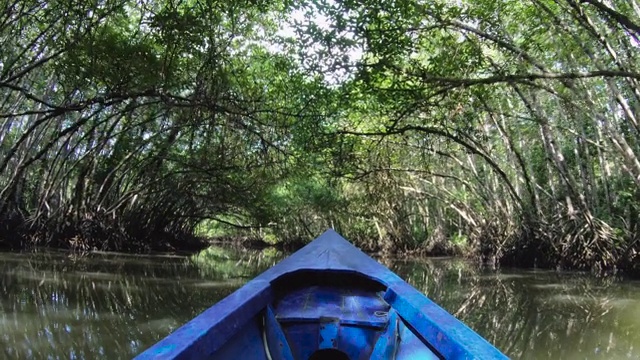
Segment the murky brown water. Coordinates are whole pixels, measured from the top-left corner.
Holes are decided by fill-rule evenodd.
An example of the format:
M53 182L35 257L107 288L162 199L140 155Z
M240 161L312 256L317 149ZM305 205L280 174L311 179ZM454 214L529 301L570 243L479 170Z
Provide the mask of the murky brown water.
M132 256L109 254L79 258L60 253L20 254L0 253L0 359L129 359L278 261L283 255L271 252L240 251L216 248L197 258ZM490 271L456 259L416 259L405 261L383 259L384 263L515 359L640 359L640 282L597 279L583 274L512 270Z

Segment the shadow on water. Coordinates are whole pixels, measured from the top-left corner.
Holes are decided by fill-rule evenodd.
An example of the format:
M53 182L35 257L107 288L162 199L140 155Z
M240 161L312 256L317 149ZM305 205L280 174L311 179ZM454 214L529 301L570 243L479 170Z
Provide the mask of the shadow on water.
M53 359L94 358L129 359L281 259L283 254L270 250L262 252L215 247L191 257L143 256L104 254L75 258L62 253L0 254L0 359ZM545 271L485 270L458 259L421 259L407 260L379 259L514 359L640 359L640 284L609 279L597 279L586 275Z

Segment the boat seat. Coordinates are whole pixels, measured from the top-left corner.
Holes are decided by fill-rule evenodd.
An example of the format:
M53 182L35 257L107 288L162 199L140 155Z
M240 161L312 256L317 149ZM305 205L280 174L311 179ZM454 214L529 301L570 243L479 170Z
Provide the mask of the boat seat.
M266 333L265 338L271 353L270 358L274 360L312 360L333 359L337 360L390 359L439 359L436 355L415 336L396 312L384 299L384 291L325 285L315 285L296 289L286 294L269 306L265 314Z
M382 298L383 293L351 288L340 288L324 286L312 286L305 288L297 289L278 301L274 310L276 318L282 324L294 322L315 322L325 319L335 319L342 325L364 326L379 329L385 327L388 321L388 314L390 307Z

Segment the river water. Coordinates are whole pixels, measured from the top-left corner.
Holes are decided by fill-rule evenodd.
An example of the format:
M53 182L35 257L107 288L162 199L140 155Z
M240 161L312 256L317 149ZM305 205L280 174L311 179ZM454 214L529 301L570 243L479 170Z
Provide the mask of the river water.
M83 257L54 252L16 254L0 252L0 359L129 359L281 259L283 255L272 250L262 252L212 248L196 256L137 256L113 254L94 254ZM459 259L384 259L379 260L515 359L640 359L640 282L595 278L586 274L502 269L498 271L481 268Z

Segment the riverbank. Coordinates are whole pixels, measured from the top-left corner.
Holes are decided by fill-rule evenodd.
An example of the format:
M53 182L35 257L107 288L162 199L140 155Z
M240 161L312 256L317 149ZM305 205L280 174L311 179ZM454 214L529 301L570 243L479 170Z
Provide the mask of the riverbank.
M72 238L54 237L55 241L47 241L32 234L21 238L12 237L12 241L2 241L7 238L4 234L0 238L0 249L7 251L27 251L38 249L67 251L78 254L101 253L116 253L136 255L144 254L149 255L176 254L188 255L197 253L211 246L231 247L246 250L257 250L272 249L286 253L294 252L306 245L308 241L302 238L286 239L276 239L272 236L240 235L201 236L186 234L182 236L171 234L132 240L129 236L126 240L113 241L113 237L105 239L94 238L88 239L77 236ZM444 239L419 242L396 242L395 246L383 246L384 242L356 238L353 243L364 251L375 256L384 258L395 257L457 257L493 267L504 267L525 269L584 270L562 265L561 261L540 258L540 250L531 251L530 257L522 257L527 253L521 249L507 254L499 258L492 256L485 256L479 251L463 241ZM629 261L613 267L585 269L598 276L622 275L629 278L640 279L640 262Z
M505 256L499 259L492 257L485 257L466 244L447 241L406 244L393 248L380 246L373 242L353 241L354 244L369 254L381 258L428 258L441 257L458 258L494 268L534 269L558 271L574 271L589 272L593 275L600 277L606 277L620 275L630 279L640 279L640 263L636 262L624 263L622 267L583 269L576 269L569 266L562 266L557 263L538 261L512 256ZM263 238L252 236L220 236L206 239L208 243L214 246L231 246L248 250L254 250L273 249L287 253L293 252L305 246L307 242L299 239L291 240L285 240L273 242L271 238ZM518 263L518 259L524 260Z

